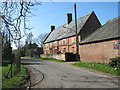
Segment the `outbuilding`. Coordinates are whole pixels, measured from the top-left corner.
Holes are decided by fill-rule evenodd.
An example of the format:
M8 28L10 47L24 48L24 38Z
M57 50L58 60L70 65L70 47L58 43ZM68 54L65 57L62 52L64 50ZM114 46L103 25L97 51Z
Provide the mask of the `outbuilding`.
M117 57L120 56L120 17L115 17L117 18L114 18L110 20L106 21L108 22L102 26L86 38L80 42L79 51L80 49L79 53L80 51L80 57L82 61L95 62L109 62L111 58Z

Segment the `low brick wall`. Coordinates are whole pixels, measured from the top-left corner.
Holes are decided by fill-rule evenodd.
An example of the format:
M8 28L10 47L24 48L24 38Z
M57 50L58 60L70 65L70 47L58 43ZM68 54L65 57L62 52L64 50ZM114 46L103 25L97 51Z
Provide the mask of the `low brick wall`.
M48 55L44 54L43 54L39 56L42 56L40 57L47 58L53 58L61 60L64 60L65 62L65 54L53 55L46 54Z

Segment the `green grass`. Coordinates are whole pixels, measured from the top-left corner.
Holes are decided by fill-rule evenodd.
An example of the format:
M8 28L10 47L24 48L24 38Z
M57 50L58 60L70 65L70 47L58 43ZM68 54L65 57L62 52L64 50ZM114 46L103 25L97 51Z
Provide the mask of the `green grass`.
M7 65L11 63L11 60L2 60L2 66L9 66Z
M18 73L20 74L18 74L12 78L8 79L7 80L7 76L6 78L10 65L8 67L4 66L2 68L2 73L3 71L2 75L2 79L4 79L4 81L2 83L2 88L16 88L20 87L20 85L24 84L27 80L29 76L26 70L27 70L25 67L24 68L22 64L21 67L21 72Z
M11 63L11 60L2 60L2 63Z
M64 62L64 60L55 59L53 58L49 58L37 57L31 57L25 56L24 58L36 59L40 59L52 61L60 62Z
M5 81L3 80L7 79L11 77L11 72L8 70L10 70L11 66L11 64L8 64L8 66L3 66L2 69L2 80ZM12 75L15 76L17 72L17 70L15 64L13 64L12 67ZM8 73L9 72L9 75Z
M116 68L110 67L108 63L102 63L88 62L81 62L77 63L72 64L79 67L83 67L87 68L98 71L112 74L119 75L120 75L120 70L116 70L114 69Z

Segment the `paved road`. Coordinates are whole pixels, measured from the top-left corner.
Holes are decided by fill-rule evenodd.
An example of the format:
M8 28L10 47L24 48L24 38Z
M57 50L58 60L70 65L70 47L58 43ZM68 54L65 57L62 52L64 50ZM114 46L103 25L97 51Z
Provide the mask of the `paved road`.
M117 79L113 79L109 77L105 76L92 72L88 71L89 70L84 70L80 68L76 67L63 63L54 62L42 60L26 59L22 59L23 62L24 60L24 65L28 65L32 69L32 73L35 75L31 77L35 80L31 83L34 83L32 87L35 88L118 88L118 81Z

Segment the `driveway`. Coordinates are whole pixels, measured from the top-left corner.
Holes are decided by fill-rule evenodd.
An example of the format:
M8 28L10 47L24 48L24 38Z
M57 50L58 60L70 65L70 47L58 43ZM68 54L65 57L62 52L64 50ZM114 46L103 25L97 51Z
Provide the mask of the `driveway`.
M98 74L98 73L87 71L89 70L81 69L81 68L70 65L63 63L54 62L45 60L35 59L23 59L20 61L24 61L23 65L27 66L28 67L32 70L30 72L32 80L31 81L31 88L118 88L118 80L116 79L111 78L107 76Z

